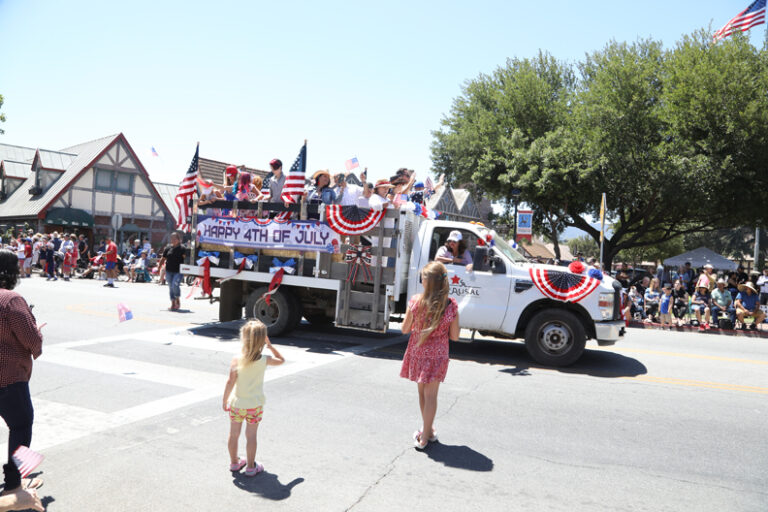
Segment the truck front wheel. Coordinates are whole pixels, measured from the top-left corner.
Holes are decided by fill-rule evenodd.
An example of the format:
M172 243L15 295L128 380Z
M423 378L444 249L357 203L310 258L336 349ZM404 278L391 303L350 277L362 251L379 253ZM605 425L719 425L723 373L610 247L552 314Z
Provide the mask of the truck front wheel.
M301 315L299 306L290 292L278 289L271 297L269 306L263 297L269 288L265 286L257 288L251 292L246 303L245 312L246 318L260 320L266 325L268 336L277 336L293 329L297 326L297 315L300 322Z
M538 363L549 366L567 366L572 364L580 358L584 350L586 342L586 335L584 327L578 318L572 313L564 309L553 309L541 310L531 319L526 328L525 335L526 348L531 357Z

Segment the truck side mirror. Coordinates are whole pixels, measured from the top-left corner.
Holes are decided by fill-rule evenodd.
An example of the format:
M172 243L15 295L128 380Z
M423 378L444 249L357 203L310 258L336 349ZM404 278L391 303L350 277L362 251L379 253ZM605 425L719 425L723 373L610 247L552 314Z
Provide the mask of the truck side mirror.
M487 271L489 265L488 261L489 255L489 248L486 246L480 246L478 245L475 249L473 260L473 269L481 271Z
M492 273L497 274L505 274L506 270L504 262L502 258L495 255L495 251L491 248L488 253L488 264Z

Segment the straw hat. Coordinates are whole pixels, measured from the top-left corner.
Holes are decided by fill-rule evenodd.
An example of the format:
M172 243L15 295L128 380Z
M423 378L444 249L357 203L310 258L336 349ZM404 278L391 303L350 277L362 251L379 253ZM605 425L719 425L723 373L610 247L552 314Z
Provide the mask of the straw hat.
M330 182L331 177L330 172L327 170L318 170L312 175L312 179L317 185L317 180L320 176L325 175L329 180Z
M744 283L737 286L739 291L744 291L748 288L754 292L757 295L758 291L752 282L748 281Z
M391 184L389 180L385 179L381 179L376 181L374 188L375 189L382 187L391 187Z

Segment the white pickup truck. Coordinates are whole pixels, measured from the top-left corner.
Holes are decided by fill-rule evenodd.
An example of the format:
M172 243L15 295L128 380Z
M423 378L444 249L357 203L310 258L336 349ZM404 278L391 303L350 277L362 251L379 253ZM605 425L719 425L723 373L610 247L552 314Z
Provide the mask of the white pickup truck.
M621 287L608 275L601 280L569 272L566 268L532 264L499 237L492 246L479 240L485 236L482 226L468 223L425 219L405 211L387 210L382 220L361 238L373 242L371 266L351 279L350 264L343 261L344 252L351 246L349 237L341 237L340 253L299 252L276 249L249 249L259 259L252 269L237 272L236 258L249 250L231 241L199 243L200 235L192 243L190 259L181 268L182 274L202 277L205 269L197 263L199 250L218 251L220 265L209 268L211 282L224 278L220 291L220 321L243 318L259 318L267 325L270 335L275 336L293 329L304 318L312 324L334 324L338 327L380 332L387 331L392 315L404 314L408 297L420 292L419 271L432 258L453 229L460 231L475 261L471 271L463 265L447 265L451 296L458 301L461 327L481 334L510 339L523 339L532 358L541 364L563 366L575 363L583 353L587 339L595 339L599 345L612 345L624 335L624 322L621 318ZM273 276L269 267L275 256L297 260L293 274L286 274L268 306L263 297ZM227 218L202 216L204 208L221 207L221 202L203 208L195 216L193 227L200 218L226 224ZM237 215L238 203L227 203L230 218ZM325 224L325 212L321 207L319 223ZM300 216L305 219L307 208L304 204ZM352 243L361 241L352 236Z

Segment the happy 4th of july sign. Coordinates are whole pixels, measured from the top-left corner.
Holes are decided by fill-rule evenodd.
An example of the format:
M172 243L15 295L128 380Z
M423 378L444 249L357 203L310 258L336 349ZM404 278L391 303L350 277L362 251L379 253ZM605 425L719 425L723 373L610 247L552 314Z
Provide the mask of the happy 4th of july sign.
M333 253L338 251L340 240L338 233L334 232L328 225L317 221L294 221L280 222L272 220L211 217L198 217L197 231L200 243L207 243L238 247L247 247L257 249L265 249L270 248Z

